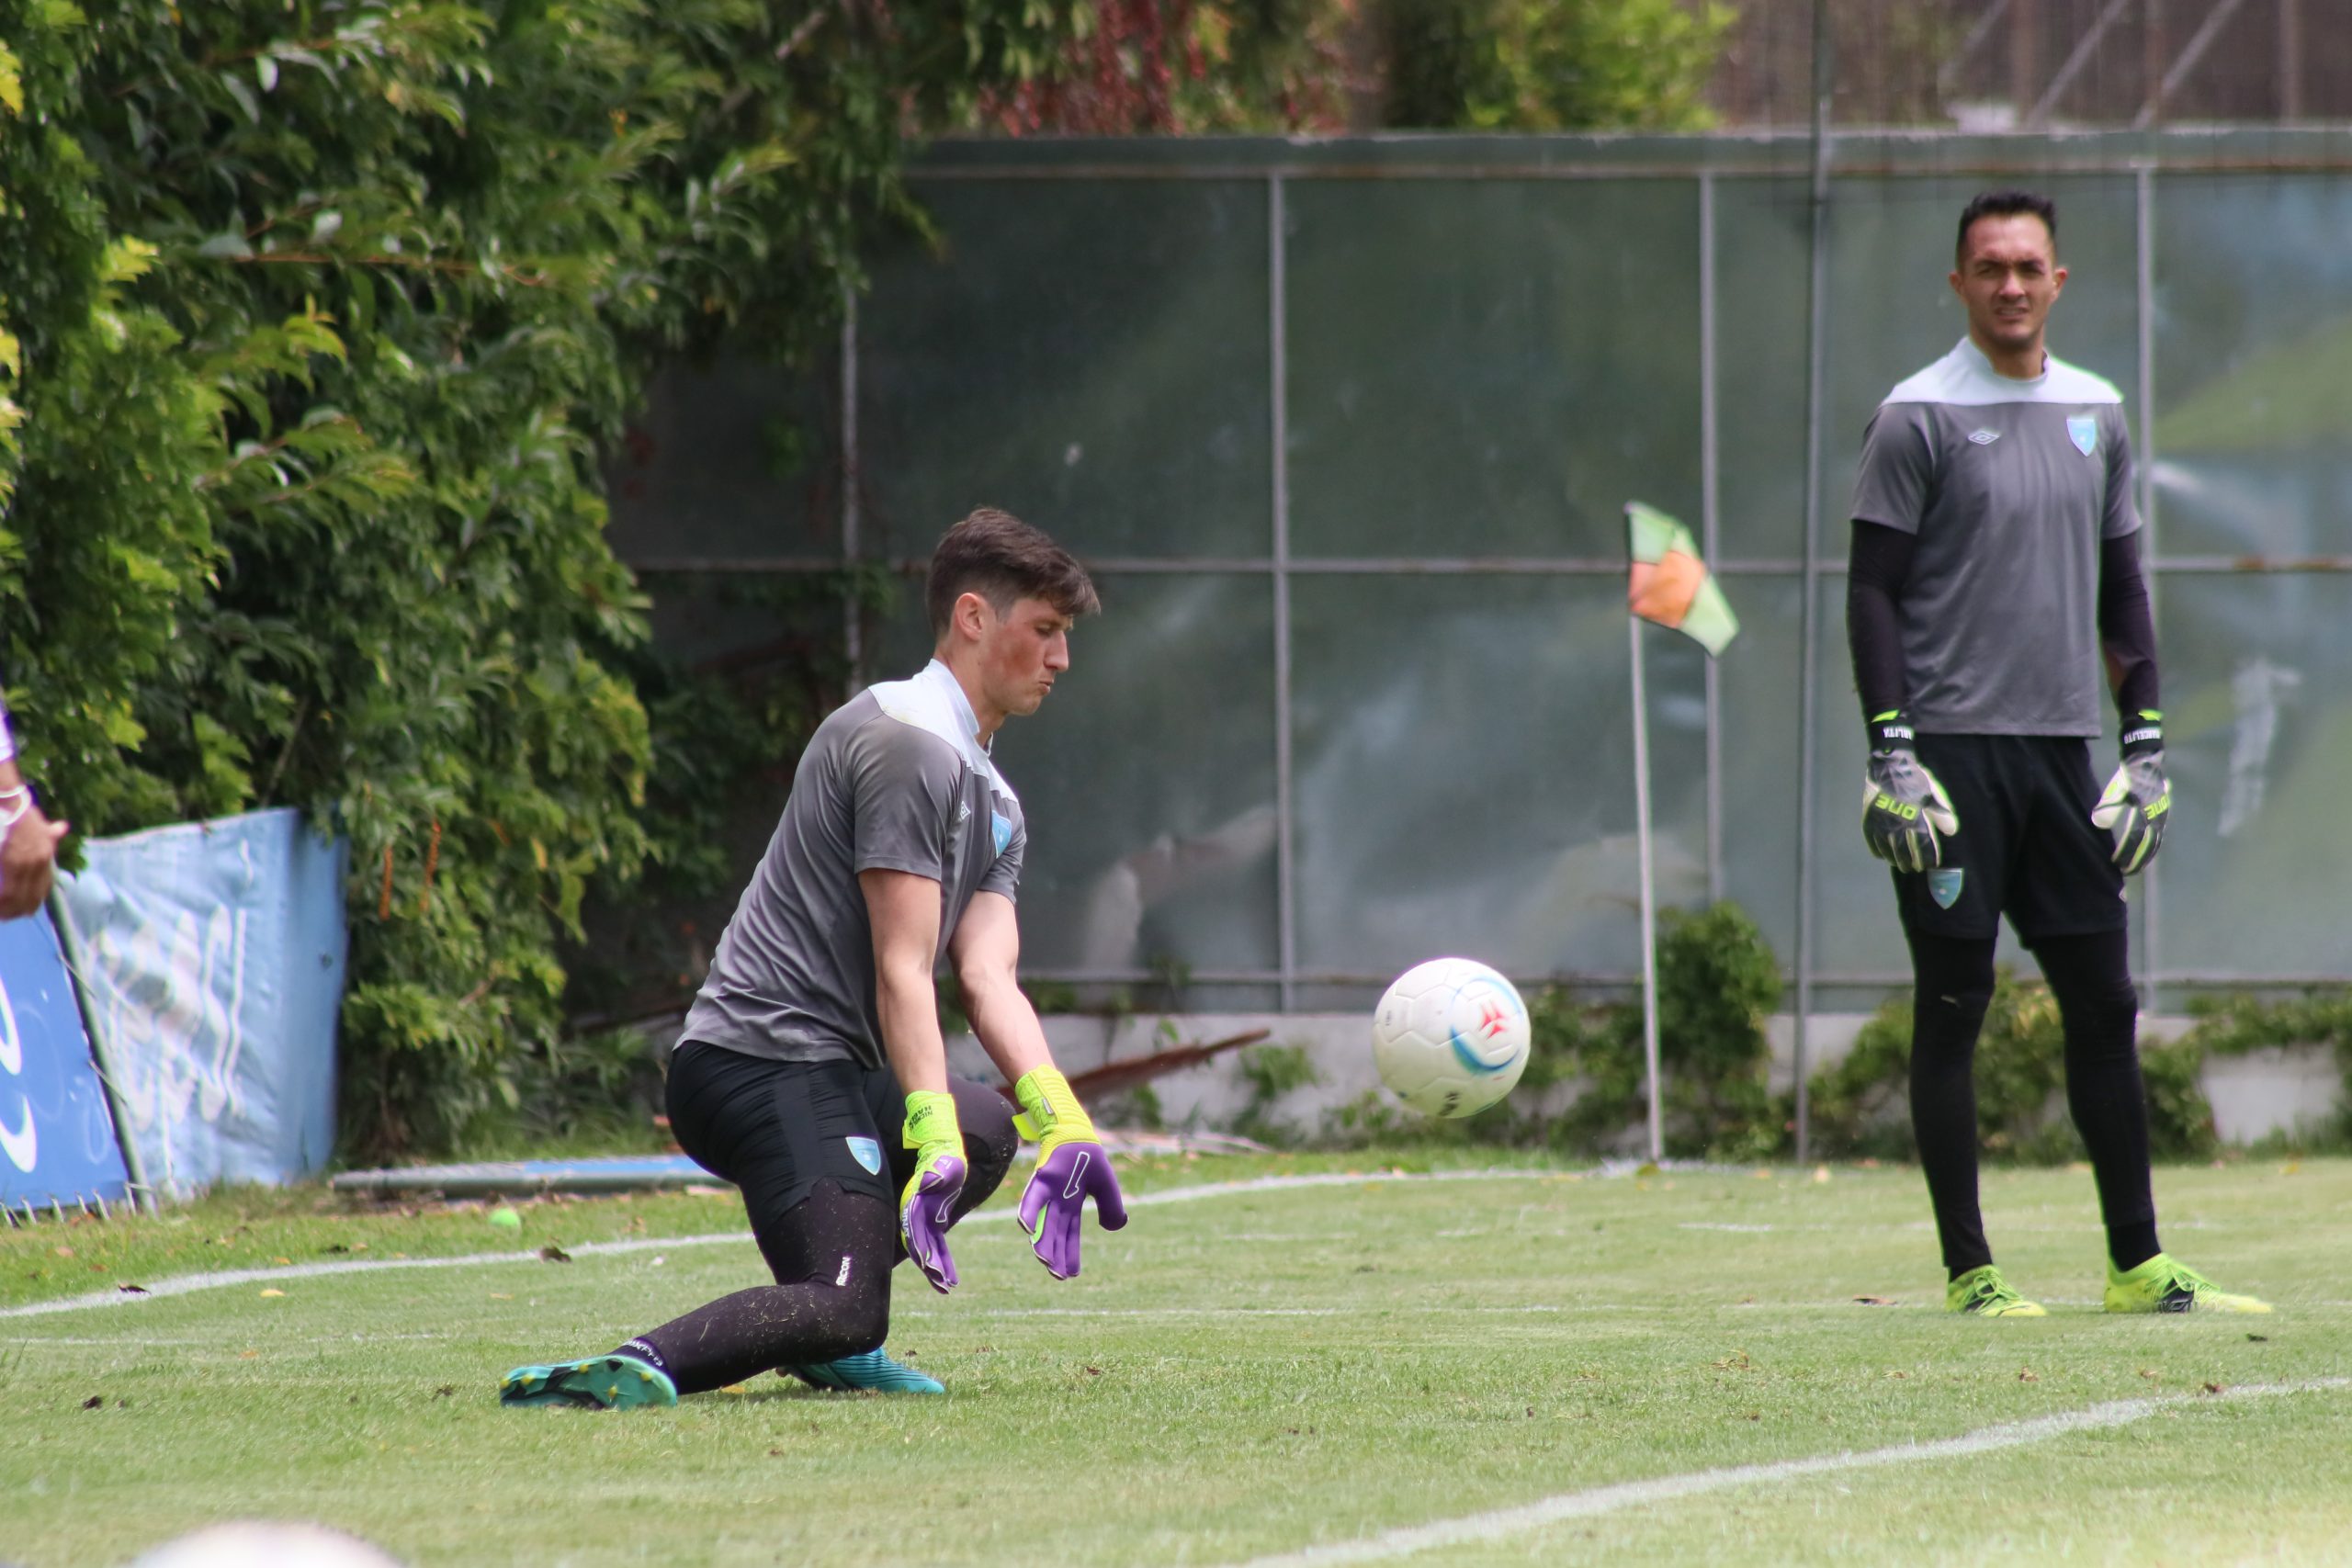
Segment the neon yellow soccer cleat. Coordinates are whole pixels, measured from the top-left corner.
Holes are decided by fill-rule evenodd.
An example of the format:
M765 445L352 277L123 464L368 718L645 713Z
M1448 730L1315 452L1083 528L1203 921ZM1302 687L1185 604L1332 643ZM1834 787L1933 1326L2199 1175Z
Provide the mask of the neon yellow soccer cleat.
M1996 1266L1985 1265L1966 1272L1950 1282L1947 1291L1947 1311L1993 1317L2043 1317L2048 1314L2039 1303L2024 1299L2008 1285Z
M2210 1312L2268 1314L2274 1309L2267 1303L2250 1296L2225 1292L2198 1272L2162 1252L2128 1271L2118 1272L2109 1265L2103 1305L2109 1313L2168 1313Z

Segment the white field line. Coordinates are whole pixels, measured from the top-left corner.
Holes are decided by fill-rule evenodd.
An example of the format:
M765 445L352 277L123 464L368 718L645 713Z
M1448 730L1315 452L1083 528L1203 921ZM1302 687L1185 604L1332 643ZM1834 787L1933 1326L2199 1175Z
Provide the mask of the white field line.
M537 1250L419 1258L349 1260L193 1274L161 1279L135 1292L119 1289L0 1309L0 1318L23 1317L123 1305L210 1289L366 1272L538 1262ZM1427 1173L1398 1172L1269 1177L1141 1194L1126 1201L1131 1209L1277 1190L1383 1183L1485 1180L1562 1180L1567 1172L1508 1168ZM564 1249L573 1258L657 1252L671 1248L731 1243L751 1245L747 1229L717 1234L583 1243ZM1008 1204L967 1216L961 1225L1012 1220L1014 1209Z
M17 1344L49 1347L127 1348L182 1348L220 1351L226 1342L220 1337L96 1337L58 1336L17 1340ZM275 1348L404 1342L435 1342L460 1337L457 1333L429 1333L309 1335L295 1336L271 1335L266 1342Z
M1845 1234L1921 1232L1932 1229L1932 1219L1874 1224L1859 1224L1705 1222L1677 1222L1677 1229L1748 1234L1831 1233ZM2075 1235L2103 1233L2104 1227L2097 1222L2041 1224L2003 1222L1996 1224L2002 1234L2041 1234ZM2211 1222L2197 1220L2165 1222L2165 1232L2222 1228ZM1437 1232L1441 1235L1470 1235L1482 1232Z
M1442 1316L1487 1315L1511 1316L1564 1314L1568 1309L1557 1305L1478 1306L1385 1304L1346 1308L1219 1306L1127 1308L996 1308L952 1309L892 1307L892 1319L933 1317L960 1319L1054 1318L1126 1319L1245 1318ZM1650 1311L1655 1309L1629 1305L1576 1309L1580 1316L1591 1311Z
M0 1309L0 1318L33 1316L77 1310L121 1306L154 1299L239 1285L378 1271L445 1269L485 1264L540 1262L539 1252L533 1250L418 1258L390 1258L300 1264L240 1270L211 1272L164 1278L134 1292L121 1289ZM571 1256L624 1254L729 1242L750 1242L748 1231L732 1233L580 1244L564 1249Z
M1826 1474L1967 1457L2036 1444L2068 1434L2128 1426L2171 1408L2215 1399L2231 1400L2339 1390L2352 1387L2352 1378L2330 1378L2292 1383L2242 1385L2218 1394L2126 1400L1992 1427L1949 1438L1746 1466L1729 1467L1608 1485L1555 1495L1518 1506L1385 1531L1374 1536L1254 1559L1245 1568L1311 1568L1398 1559L1435 1549L1496 1540L1555 1524L1739 1487L1777 1485Z

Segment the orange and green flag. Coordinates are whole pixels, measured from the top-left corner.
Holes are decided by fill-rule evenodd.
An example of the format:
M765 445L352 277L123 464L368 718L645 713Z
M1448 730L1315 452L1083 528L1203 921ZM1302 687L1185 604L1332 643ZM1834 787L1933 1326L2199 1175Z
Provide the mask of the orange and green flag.
M1635 615L1691 637L1712 656L1718 656L1738 632L1738 622L1708 570L1687 527L1674 517L1637 501L1625 504L1631 559L1629 607Z

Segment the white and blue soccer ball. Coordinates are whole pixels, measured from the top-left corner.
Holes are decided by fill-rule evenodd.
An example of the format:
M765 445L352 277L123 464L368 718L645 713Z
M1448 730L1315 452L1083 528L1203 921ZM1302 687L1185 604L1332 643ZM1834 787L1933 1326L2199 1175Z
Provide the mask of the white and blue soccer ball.
M1406 1102L1432 1116L1455 1118L1472 1115L1501 1100L1521 1078L1530 1051L1530 1021L1525 1003L1510 982L1495 969L1469 958L1447 957L1427 961L1407 971L1390 986L1375 1010L1373 1026L1373 1052L1382 1080Z
M238 1521L208 1527L157 1546L135 1560L130 1568L401 1568L396 1558L360 1540L325 1527L300 1522Z

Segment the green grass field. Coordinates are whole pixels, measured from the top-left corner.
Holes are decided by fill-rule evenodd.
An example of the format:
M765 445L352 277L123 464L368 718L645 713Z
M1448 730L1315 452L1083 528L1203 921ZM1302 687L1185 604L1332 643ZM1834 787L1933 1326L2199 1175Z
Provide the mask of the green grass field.
M950 1384L945 1400L818 1395L773 1377L670 1410L606 1415L500 1409L494 1380L510 1364L595 1349L761 1274L749 1240L673 1245L673 1238L741 1229L732 1196L533 1205L519 1240L472 1213L341 1213L313 1193L216 1200L159 1219L0 1234L0 1310L209 1270L484 1254L461 1265L254 1280L0 1321L0 1561L40 1566L112 1563L205 1521L241 1517L314 1517L363 1534L413 1563L1227 1563L1330 1548L1304 1561L1757 1562L2342 1562L2352 1556L2352 1161L2159 1171L2167 1246L2224 1283L2273 1300L2272 1317L2108 1318L2097 1310L2101 1246L2086 1173L1988 1172L1988 1228L2012 1280L2052 1308L2048 1320L1992 1322L1945 1315L1920 1178L1905 1168L1601 1176L1538 1168L1438 1180L1357 1179L1175 1197L1182 1189L1386 1164L1363 1157L1140 1163L1125 1172L1139 1202L1126 1232L1089 1235L1085 1275L1057 1284L1026 1255L1001 1201L956 1235L964 1287L941 1300L901 1273L891 1347ZM1983 1446L1892 1457L1879 1450L1990 1432ZM569 1263L488 1256L554 1243L579 1254Z

